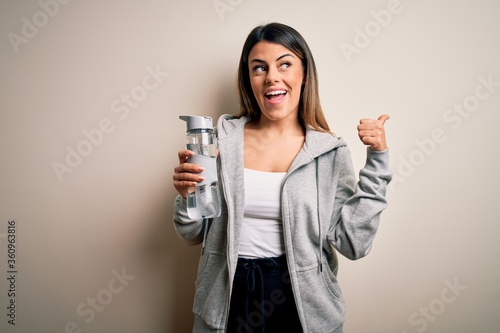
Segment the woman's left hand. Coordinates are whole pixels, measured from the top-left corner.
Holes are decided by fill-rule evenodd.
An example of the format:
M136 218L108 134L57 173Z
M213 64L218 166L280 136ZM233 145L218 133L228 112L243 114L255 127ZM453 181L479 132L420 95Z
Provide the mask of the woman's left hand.
M369 145L372 150L377 151L382 151L387 149L387 145L386 140L384 126L385 121L391 117L387 114L383 114L377 119L361 119L360 123L357 127L358 131L358 135L360 139L365 145Z

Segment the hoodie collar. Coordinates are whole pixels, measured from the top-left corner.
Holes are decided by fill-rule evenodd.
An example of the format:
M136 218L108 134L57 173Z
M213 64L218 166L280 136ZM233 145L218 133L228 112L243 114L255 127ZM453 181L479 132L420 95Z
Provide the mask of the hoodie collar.
M339 147L346 145L345 141L341 138L328 133L316 131L315 129L310 126L306 127L306 136L304 145L297 158L306 160L311 160L321 155ZM229 137L233 134L238 133L243 130L245 125L251 118L244 116L240 118L237 118L231 115L223 115L218 119L217 130L218 140L225 140L226 137Z
M303 148L304 151L313 158L315 158L321 155L339 147L346 145L345 141L341 138L337 137L332 134L324 132L320 132L316 130L309 125L306 130L306 137L305 142Z

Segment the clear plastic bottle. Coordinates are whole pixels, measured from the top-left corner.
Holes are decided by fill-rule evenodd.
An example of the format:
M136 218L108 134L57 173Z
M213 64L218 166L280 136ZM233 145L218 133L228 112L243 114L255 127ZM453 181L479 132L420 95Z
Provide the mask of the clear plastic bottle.
M206 169L199 175L205 177L204 181L199 183L194 187L188 189L187 204L188 214L190 218L197 220L216 217L220 215L220 195L217 184L216 149L216 138L213 132L212 118L204 116L180 116L179 118L187 122L186 149L193 151L195 155L188 159L188 162L199 165Z

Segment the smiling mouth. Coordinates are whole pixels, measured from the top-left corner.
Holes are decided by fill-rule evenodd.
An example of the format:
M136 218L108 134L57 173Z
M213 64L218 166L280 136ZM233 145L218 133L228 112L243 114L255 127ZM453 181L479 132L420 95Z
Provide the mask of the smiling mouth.
M275 90L273 91L272 91L265 93L265 97L270 101L282 99L287 93L287 91L285 90Z

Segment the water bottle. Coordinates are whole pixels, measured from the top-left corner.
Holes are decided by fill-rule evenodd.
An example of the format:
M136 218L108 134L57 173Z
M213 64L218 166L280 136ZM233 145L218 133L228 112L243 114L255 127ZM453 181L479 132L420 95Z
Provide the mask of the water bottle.
M194 152L193 156L188 158L187 162L202 166L206 169L200 175L205 177L204 181L197 183L197 186L188 189L187 204L188 216L194 220L217 217L220 215L220 196L217 184L216 149L216 138L213 132L212 119L206 116L180 116L179 118L187 122L186 148Z

